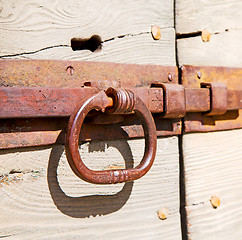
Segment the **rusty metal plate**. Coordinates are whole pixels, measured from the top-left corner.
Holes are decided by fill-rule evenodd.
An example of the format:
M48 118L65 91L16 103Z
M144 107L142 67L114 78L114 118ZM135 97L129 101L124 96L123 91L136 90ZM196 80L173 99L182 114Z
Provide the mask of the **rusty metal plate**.
M149 98L144 94L143 99L150 108L152 112L160 111L163 106L162 95L156 94L154 89L150 90L141 88L149 86L153 83L178 83L178 72L176 66L143 65L94 62L68 61L44 60L0 60L0 97L1 101L0 122L0 149L9 148L46 145L57 143L64 143L64 133L70 114L78 103L89 97L101 89L106 89L110 87L119 88L133 88L142 95L142 91L150 91L154 98L151 103ZM84 123L80 140L85 141L107 139L134 138L144 136L143 130L139 121L132 115L121 118L118 116L112 116L110 123L107 116L103 117L100 114L95 116L95 121L90 117ZM177 135L181 133L181 128L180 119L166 120L159 117L155 116L156 127L158 136L162 136Z
M16 148L21 147L42 146L56 143L65 144L65 131L68 121L68 117L63 117L61 118L45 118L11 119L0 119L0 149ZM113 124L95 124L85 123L82 128L80 137L80 141L100 140L121 139L128 139L132 138L143 137L144 133L141 124L135 115L128 115L124 117L123 121ZM160 117L155 115L154 118L157 132L157 136L168 136L181 134L181 124L180 119L160 119Z
M178 72L176 66L143 65L131 64L119 64L115 63L93 62L72 61L50 60L0 60L0 86L4 87L80 87L84 85L86 86L94 82L102 83L100 87L104 88L113 87L128 87L147 86L151 83L166 83L170 82L174 83L178 83Z
M232 110L235 108L242 108L242 69L236 68L214 67L207 67L203 66L199 67L189 66L182 66L181 70L182 74L181 78L183 86L188 89L191 88L200 88L201 83L218 82L226 84L228 91L228 109L231 109L231 111L227 111L225 114L217 116L207 116L202 113L187 113L184 119L184 132L204 132L242 128L242 110Z
M154 117L158 136L168 136L181 134L181 122L177 114L168 119L163 118L166 104L166 94L160 83L174 83L170 84L184 89L185 105L186 109L182 109L183 115L186 111L184 128L184 132L202 132L241 128L242 124L241 110L236 110L242 108L242 70L233 68L183 66L181 73L182 87L178 85L178 75L176 67L149 65L121 64L94 62L39 60L0 60L0 69L1 73L0 80L0 149L45 145L56 143L64 143L64 134L68 119L77 105L89 98L99 91L110 87L131 89L137 96L139 96L152 113ZM133 114L125 116L121 115L110 115L91 112L87 117L82 128L81 141L143 137L144 133L140 122ZM226 84L227 90L227 112L219 116L205 116L211 107L211 93L209 88L201 88L201 84L210 82L218 82ZM170 102L177 108L176 99Z

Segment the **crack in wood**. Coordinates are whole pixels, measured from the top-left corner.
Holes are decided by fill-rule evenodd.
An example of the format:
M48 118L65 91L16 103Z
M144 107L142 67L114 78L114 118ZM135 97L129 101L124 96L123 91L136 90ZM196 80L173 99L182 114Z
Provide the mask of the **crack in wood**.
M0 236L0 238L6 238L11 236L13 235L2 235L4 236Z
M148 31L147 32L143 32L134 34L125 34L110 38L111 39L107 39L101 42L103 43L115 40L119 38L123 38L131 36L132 37L133 37L146 34L150 34L152 32Z
M197 203L192 203L192 206L196 206L203 205L206 203L204 202L199 202Z
M202 32L203 31L196 31L198 32L183 33L177 33L176 35L176 39L180 39L191 38L199 36L201 36Z
M115 40L119 38L132 37L143 35L147 34L151 34L151 31L145 31L147 32L143 32L131 34L130 33L116 36L109 39L107 39L101 42L103 43ZM160 29L165 29L174 28L173 26L170 26L166 27L160 27Z
M202 35L202 31L194 31L196 32L184 33L176 33L176 39L183 39L197 37ZM213 32L211 34L213 35L222 34L226 32L233 31L241 31L242 29L238 28L234 28L228 29L228 28L221 31Z
M50 49L64 47L70 47L70 45L54 45L56 46L51 46L43 48L42 48L38 50L27 52L20 53L16 54L12 54L4 55L0 56L0 58L3 58L12 57L26 55L33 54L43 51Z
M20 56L27 55L35 54L40 52L43 51L55 48L59 48L63 47L64 48L68 47L71 48L71 46L66 44L59 44L61 45L57 45L45 47L34 51L20 53L12 54L0 55L0 59L14 57ZM100 43L104 43L127 37L134 37L147 34L151 34L151 31L146 31L148 32L143 32L131 34L131 33L120 35L104 40ZM171 26L167 26L169 27L162 27L159 29L165 29L174 28Z

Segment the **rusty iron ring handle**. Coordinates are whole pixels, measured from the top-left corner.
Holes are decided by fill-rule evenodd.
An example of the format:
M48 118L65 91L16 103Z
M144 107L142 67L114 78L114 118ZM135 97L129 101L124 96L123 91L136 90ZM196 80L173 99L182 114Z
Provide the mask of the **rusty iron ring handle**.
M106 91L101 91L96 95L88 99L85 103L80 106L77 111L72 114L69 120L66 136L66 143L65 145L66 153L69 164L76 175L85 181L96 184L112 184L131 181L138 179L145 175L149 170L153 164L156 152L157 139L155 123L150 112L141 99L128 90L115 90L110 88ZM139 165L134 168L128 169L107 170L99 171L94 171L88 168L83 162L79 153L78 147L79 143L79 136L83 122L87 114L93 109L100 110L104 112L105 110L111 114L125 114L133 112L138 116L142 123L145 137L145 150L144 155ZM110 108L110 99L107 94L113 98L114 106Z

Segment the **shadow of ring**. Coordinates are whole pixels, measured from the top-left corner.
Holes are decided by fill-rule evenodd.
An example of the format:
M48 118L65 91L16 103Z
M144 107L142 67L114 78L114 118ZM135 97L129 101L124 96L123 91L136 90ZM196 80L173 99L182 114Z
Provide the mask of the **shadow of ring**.
M54 145L51 152L48 165L47 176L48 185L51 196L54 203L57 208L64 214L74 218L84 218L92 216L102 215L106 215L117 211L123 207L129 198L132 191L133 186L133 182L126 182L123 187L118 193L111 195L96 195L77 197L70 197L64 193L59 185L57 171L60 159L62 154L64 150L64 146L60 145ZM108 145L118 149L125 161L125 168L132 168L134 163L132 153L129 145L126 139L118 142L113 141ZM125 144L120 149L120 143ZM90 187L92 186L90 183Z

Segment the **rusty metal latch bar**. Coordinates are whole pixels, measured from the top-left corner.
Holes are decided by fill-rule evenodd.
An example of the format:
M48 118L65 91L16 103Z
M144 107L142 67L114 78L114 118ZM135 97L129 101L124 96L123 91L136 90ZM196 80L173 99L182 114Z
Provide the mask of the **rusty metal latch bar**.
M0 65L0 136L1 140L0 149L51 144L56 142L65 143L63 130L67 127L68 120L77 105L82 104L88 99L101 91L112 87L118 91L123 88L131 91L142 100L152 114L155 121L157 136L181 135L181 118L184 118L184 132L198 132L242 128L242 118L240 109L242 108L242 69L207 67L183 66L181 70L182 85L178 83L178 72L176 67L161 66L105 63L40 60L1 60ZM140 121L135 114L117 114L90 112L84 121L80 141L85 141L93 139L127 138L140 137L144 135ZM72 71L68 71L71 67Z
M130 88L129 89L142 99L152 113L162 113L161 117L170 118L179 118L184 117L185 114L191 112L203 112L209 115L221 115L230 110L237 110L242 108L242 104L241 100L242 90L227 90L225 85L221 84L214 84L208 85L204 83L202 86L209 86L209 88L185 88L181 85L175 84L160 84L160 87L152 87ZM13 87L9 88L4 87L0 87L0 104L1 108L0 115L0 119L9 118L52 117L69 117L72 113L77 105L93 95L103 89L98 87L74 88L17 88Z

